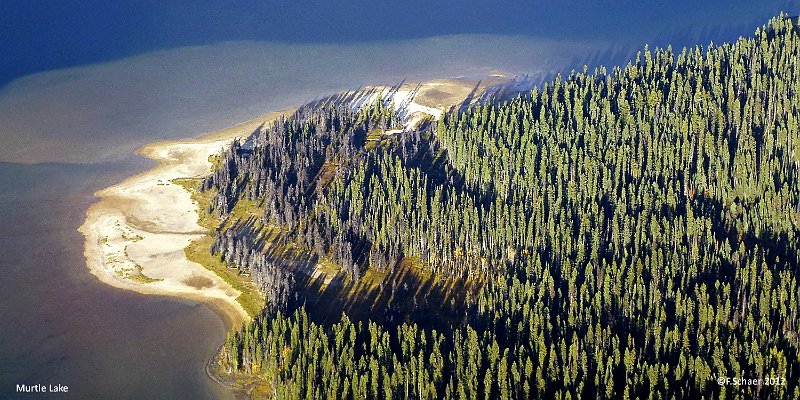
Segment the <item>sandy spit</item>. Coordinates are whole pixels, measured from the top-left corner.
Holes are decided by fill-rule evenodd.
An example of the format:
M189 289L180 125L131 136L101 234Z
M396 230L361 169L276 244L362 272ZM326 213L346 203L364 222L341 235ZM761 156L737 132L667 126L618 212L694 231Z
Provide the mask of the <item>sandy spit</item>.
M100 199L88 209L85 221L78 230L85 236L84 252L90 272L109 285L146 294L168 295L205 302L222 315L229 326L239 326L250 319L246 312L236 300L240 293L215 274L201 265L185 259L184 248L208 232L198 224L199 216L197 206L184 188L171 182L177 178L205 177L211 170L210 156L218 153L236 138L248 136L260 125L275 119L284 112L274 112L221 131L190 140L151 143L139 149L138 153L157 162L156 166L146 172L127 178L123 182L94 193Z
M156 161L157 165L149 170L95 193L99 200L88 209L84 224L78 229L85 237L84 252L90 272L106 284L146 294L170 295L205 302L219 312L230 326L236 327L251 319L236 300L240 293L221 278L201 265L187 259L183 250L192 242L207 234L206 230L198 224L199 216L197 207L187 190L171 181L180 178L206 177L211 171L210 156L217 154L236 138L246 137L261 125L270 122L291 110L268 114L232 127L194 139L151 143L139 149L138 154ZM404 106L399 110L405 126L387 132L387 134L401 133L417 124L424 118L438 119L444 110L462 102L472 94L485 92L491 85L507 80L495 78L480 82L465 80L435 80L417 84L405 84L393 91L389 87L379 86L351 105L356 109L374 102L377 95L397 107Z

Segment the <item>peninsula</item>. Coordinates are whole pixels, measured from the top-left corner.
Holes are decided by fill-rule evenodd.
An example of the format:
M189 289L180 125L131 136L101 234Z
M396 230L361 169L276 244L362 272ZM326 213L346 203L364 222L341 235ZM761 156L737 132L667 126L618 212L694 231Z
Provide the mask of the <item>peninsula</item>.
M194 186L212 172L212 160L237 139L246 139L259 128L275 122L280 116L291 114L292 109L280 112L273 112L226 129L188 140L151 143L138 150L138 154L155 161L157 166L94 194L100 199L88 209L85 221L79 230L85 237L85 255L90 271L102 281L113 286L146 294L168 295L201 301L209 304L233 327L237 327L258 313L263 305L263 295L249 283L249 279L234 268L231 274L224 270L224 264L205 255L188 257L186 253L209 252L191 245L206 244L203 240L211 238L212 230L225 221L201 222L209 219L208 210L201 210ZM500 73L482 81L444 79L415 84L369 87L356 91L327 97L317 101L346 102L356 109L373 103L377 96L384 96L386 101L404 109L403 119L409 128L418 125L423 119L439 117L445 110L461 103L475 101L474 95L488 92L509 78ZM325 265L312 266L311 276L325 275Z
M189 140L152 143L141 148L138 153L155 161L158 165L95 194L100 200L88 209L85 222L79 229L85 237L85 254L89 270L102 281L110 285L147 294L169 295L209 302L234 327L251 318L237 300L241 293L215 274L201 265L187 259L184 250L191 242L208 234L208 230L198 224L199 214L196 203L186 189L175 180L201 177L209 173L212 164L209 159L231 143L235 138L246 136L259 126L277 118L282 113L274 112L224 130Z

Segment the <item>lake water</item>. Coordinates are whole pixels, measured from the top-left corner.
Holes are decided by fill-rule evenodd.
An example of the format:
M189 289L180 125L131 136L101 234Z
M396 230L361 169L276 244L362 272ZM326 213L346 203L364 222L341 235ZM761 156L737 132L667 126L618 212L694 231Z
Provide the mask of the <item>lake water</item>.
M5 55L0 61L0 263L0 398L38 398L14 394L15 384L68 384L71 392L57 398L225 398L231 395L207 378L202 366L224 338L226 327L208 307L189 301L137 294L105 286L85 269L81 236L77 231L95 191L147 167L148 163L130 155L137 147L154 140L190 137L330 93L366 85L462 76L478 80L490 73L528 74L536 80L583 65L620 64L645 43L655 46L718 42L749 34L782 9L797 15L799 2L654 2L645 7L641 2L514 2L481 10L477 3L458 6L447 0L431 9L422 2L408 6L393 5L395 16L350 2L301 7L290 1L185 12L189 4L182 1L147 8L147 13L133 13L127 6L90 1L80 5L4 2L0 7L0 50Z
M0 398L149 399L193 398L204 399L231 397L204 374L204 363L223 339L226 330L219 317L206 306L171 298L139 295L100 284L85 268L82 236L75 230L81 223L94 191L122 179L133 169L142 169L142 161L95 165L45 164L26 166L0 163L0 220L3 228L0 232L0 244L2 248L0 290L3 296L0 308ZM70 391L64 396L33 394L25 396L15 393L16 384L68 385Z

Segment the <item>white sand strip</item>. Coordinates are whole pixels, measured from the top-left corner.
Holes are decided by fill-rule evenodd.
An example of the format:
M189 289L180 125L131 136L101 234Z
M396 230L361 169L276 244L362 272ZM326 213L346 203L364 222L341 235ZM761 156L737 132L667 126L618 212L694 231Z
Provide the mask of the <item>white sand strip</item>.
M235 138L248 136L261 124L276 119L281 113L272 113L239 125L192 140L152 143L140 149L139 154L155 160L159 165L145 172L131 177L118 184L95 193L100 200L88 209L85 222L79 229L85 237L85 254L90 271L102 281L113 286L148 294L170 295L202 301L212 305L231 325L237 326L250 318L236 299L240 293L218 276L201 265L186 259L184 250L191 242L207 234L206 229L198 225L199 216L196 204L184 188L171 182L173 179L202 177L208 175L211 169L209 157L218 153Z

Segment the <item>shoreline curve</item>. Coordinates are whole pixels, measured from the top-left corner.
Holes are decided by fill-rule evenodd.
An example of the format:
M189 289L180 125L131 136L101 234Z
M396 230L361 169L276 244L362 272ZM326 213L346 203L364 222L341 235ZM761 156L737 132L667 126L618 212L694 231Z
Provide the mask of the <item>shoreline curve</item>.
M222 130L206 134L194 139L149 143L138 149L137 154L155 161L157 165L94 194L99 200L88 208L84 222L78 229L84 236L84 254L89 271L104 283L119 288L146 294L165 295L202 302L214 310L228 327L236 327L251 319L236 299L241 293L209 269L186 258L184 250L189 244L207 234L207 230L198 224L199 216L198 207L187 190L172 181L176 179L204 177L211 172L210 157L218 153L235 139L249 135L262 124L270 123L291 109L267 114Z

